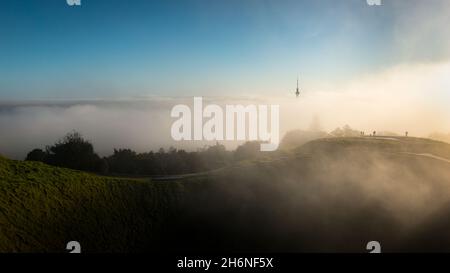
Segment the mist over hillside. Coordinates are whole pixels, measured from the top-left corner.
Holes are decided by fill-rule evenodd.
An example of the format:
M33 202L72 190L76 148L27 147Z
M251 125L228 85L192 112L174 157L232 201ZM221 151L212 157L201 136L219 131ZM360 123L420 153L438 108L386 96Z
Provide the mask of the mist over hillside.
M62 251L65 243L76 238L83 244L85 252L175 251L222 251L341 252L351 251L364 252L366 243L372 240L381 241L384 252L397 251L450 251L450 239L445 231L450 227L445 218L450 202L450 144L424 139L400 137L333 137L311 141L278 157L243 161L232 166L203 174L176 178L166 181L153 181L149 178L128 179L103 177L49 166L41 163L14 161L0 158L0 197L4 213L0 215L0 221L8 226L0 231L0 251L29 251L33 252Z
M199 193L186 205L189 209L185 220L192 224L192 229L174 228L186 236L186 249L207 247L230 250L305 251L318 251L322 252L347 251L363 252L368 241L375 240L382 242L383 251L425 251L450 250L450 242L446 232L434 233L436 229L443 230L448 227L448 221L441 221L439 217L447 211L450 198L449 184L450 180L450 145L421 139L357 138L332 138L309 142L288 156L273 161L253 162L221 171L209 178L210 184L196 189ZM200 240L204 234L209 234L215 238L227 238L218 242L210 237ZM431 157L426 154L439 152L441 157ZM206 245L194 244L194 240L199 240Z
M440 141L447 142L445 143L450 143L450 133L448 134L436 132L435 132L431 134L430 133L429 138Z

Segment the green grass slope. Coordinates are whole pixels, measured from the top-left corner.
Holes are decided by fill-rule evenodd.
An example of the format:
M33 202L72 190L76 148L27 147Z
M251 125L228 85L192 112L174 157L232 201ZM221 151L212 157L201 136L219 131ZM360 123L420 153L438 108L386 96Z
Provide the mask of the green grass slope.
M183 189L182 185L175 183L161 183L145 181L109 178L61 168L57 168L36 162L13 161L0 157L0 252L64 252L67 241L79 240L83 250L91 252L102 251L120 252L147 249L157 240L163 226L174 212L174 208Z

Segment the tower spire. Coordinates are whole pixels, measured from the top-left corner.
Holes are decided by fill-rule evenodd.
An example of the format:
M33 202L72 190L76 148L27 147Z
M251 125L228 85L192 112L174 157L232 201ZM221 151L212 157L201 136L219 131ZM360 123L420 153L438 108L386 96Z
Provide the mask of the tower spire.
M296 94L295 92L297 98L299 95L300 94L298 84L299 78L297 75L297 83Z

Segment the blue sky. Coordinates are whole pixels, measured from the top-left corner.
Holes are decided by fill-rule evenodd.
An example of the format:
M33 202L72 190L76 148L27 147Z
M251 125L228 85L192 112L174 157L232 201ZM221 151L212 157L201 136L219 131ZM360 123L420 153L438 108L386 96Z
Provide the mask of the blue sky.
M294 87L297 73L300 74L302 84L312 87L324 81L332 83L347 81L364 74L373 73L400 63L438 61L447 58L447 42L442 42L442 33L426 31L434 26L425 24L441 13L445 1L385 0L381 7L369 7L364 0L320 0L316 1L256 0L201 0L162 1L82 0L82 7L69 7L64 0L33 1L29 0L2 0L0 4L0 100L33 99L116 98L150 96L165 96L267 94L284 94ZM427 33L418 38L414 35L414 28Z

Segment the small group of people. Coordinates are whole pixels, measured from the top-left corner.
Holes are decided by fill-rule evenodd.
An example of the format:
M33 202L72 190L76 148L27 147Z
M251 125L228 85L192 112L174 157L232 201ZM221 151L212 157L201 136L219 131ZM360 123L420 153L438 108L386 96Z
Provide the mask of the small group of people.
M368 136L372 136L370 137L375 136L376 136L377 131L376 133L376 131L372 131L374 132ZM360 134L361 136L365 136L365 132L363 131L361 131ZM407 130L405 133L405 137L408 137L409 132Z
M376 135L376 131L372 131L374 132L368 136L375 136ZM365 132L363 131L361 131L360 134L361 136L365 136Z

